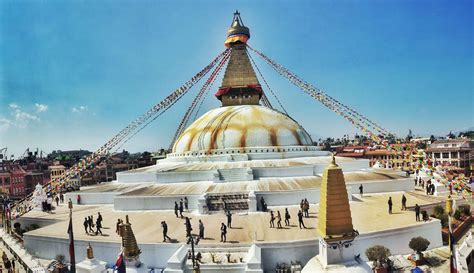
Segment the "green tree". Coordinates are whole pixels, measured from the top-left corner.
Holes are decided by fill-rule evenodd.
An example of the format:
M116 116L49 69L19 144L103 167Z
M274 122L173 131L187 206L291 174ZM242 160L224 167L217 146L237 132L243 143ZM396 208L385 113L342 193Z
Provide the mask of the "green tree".
M426 239L422 237L415 237L411 239L409 243L409 247L413 250L418 254L419 254L420 258L423 257L423 251L427 250L427 249L430 244L430 242Z
M367 256L368 260L373 262L375 267L377 262L380 264L384 263L388 258L391 254L390 250L387 248L381 245L375 245L371 247L367 249L366 248L365 255Z

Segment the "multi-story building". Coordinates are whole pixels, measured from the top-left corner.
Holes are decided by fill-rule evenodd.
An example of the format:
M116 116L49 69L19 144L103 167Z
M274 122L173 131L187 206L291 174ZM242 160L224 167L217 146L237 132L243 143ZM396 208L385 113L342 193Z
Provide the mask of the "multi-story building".
M21 166L14 164L15 165L11 165L10 170L11 179L10 188L10 197L13 199L20 199L26 196L25 193L25 180L26 172Z
M61 165L52 165L48 167L48 168L50 175L50 179L51 181L55 181L56 179L61 177L65 172L65 166ZM54 184L53 186L55 186Z
M426 149L426 153L430 156L435 163L444 166L451 166L458 167L466 172L468 175L470 171L470 164L471 160L474 156L474 141L466 139L447 139L445 140L438 140L434 142Z

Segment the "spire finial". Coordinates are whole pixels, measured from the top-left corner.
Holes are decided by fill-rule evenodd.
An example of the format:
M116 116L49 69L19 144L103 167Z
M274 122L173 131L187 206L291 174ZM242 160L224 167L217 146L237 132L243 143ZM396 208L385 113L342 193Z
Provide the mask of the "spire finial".
M227 32L227 37L225 43L225 47L230 47L232 44L241 43L245 44L250 37L250 33L249 28L245 26L241 18L240 13L237 9L233 15L233 19L230 27Z
M332 153L332 159L331 157L330 167L338 167L337 163L336 165L335 155L336 154Z

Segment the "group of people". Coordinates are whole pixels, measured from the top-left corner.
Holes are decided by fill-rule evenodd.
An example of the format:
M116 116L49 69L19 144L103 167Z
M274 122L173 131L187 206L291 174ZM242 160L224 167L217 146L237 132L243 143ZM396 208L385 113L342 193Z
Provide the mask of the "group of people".
M407 201L407 199L405 195L403 193L401 201L402 206L402 210L407 210L407 205L406 207ZM388 200L388 213L391 214L393 213L392 209L393 207L393 203L391 195Z
M276 215L275 217L274 211L270 211L270 228L275 228L275 219L277 222L277 228L279 229L283 228L281 223L282 219L282 217L280 211L278 211L280 210L276 211ZM299 227L300 229L305 228L306 228L303 218L305 217L309 217L309 211L309 202L307 206L306 205L304 206L308 208L308 210L303 213L303 210L299 210L298 213L298 219ZM290 226L290 222L291 216L289 212L288 208L285 208L285 212L284 216L285 222L285 226ZM304 199L305 203L306 202L308 200Z
M420 177L415 177L415 186L420 186L421 188L426 190L426 194L429 195L434 195L435 191L435 187L434 183L432 183L431 179L428 179L426 182L426 186L424 180ZM452 187L450 187L450 191L452 194Z
M161 221L162 232L163 236L163 242L169 241L173 240L168 236L168 225L165 221ZM185 221L184 226L185 224L186 237L188 237L192 236L192 230L193 230L191 222L189 217L185 217ZM201 219L198 220L199 224L199 239L204 239L204 235L205 227ZM118 228L119 224L117 224Z
M83 224L86 234L93 234L97 235L100 233L102 236L102 230L101 232L103 218L102 217L102 216L99 211L96 220L94 225L94 223L93 216L91 215L87 217L85 217ZM93 229L95 226L96 230L94 231Z
M302 199L300 203L300 206L302 213L303 211L304 217L309 218L309 210L310 206L308 201L305 197L305 199Z
M431 179L429 179L426 184L426 194L429 195L434 195L435 191L435 187L434 183L431 182Z
M62 192L58 194L54 194L50 192L47 194L47 198L42 203L42 210L46 212L51 212L53 209L53 202L57 203L56 204L56 206L59 206L59 203L64 203L64 195Z
M188 211L188 201L187 197L184 197L184 201L183 198L180 199L179 206L177 201L175 201L174 208L174 212L177 218L179 217L181 218L185 217L183 215L184 210ZM179 216L178 214L179 211Z

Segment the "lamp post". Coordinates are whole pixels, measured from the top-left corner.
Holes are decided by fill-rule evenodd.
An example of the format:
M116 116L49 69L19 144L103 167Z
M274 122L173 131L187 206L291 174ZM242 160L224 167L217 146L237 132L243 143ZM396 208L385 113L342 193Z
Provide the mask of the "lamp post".
M187 244L191 244L191 255L193 267L193 273L200 273L200 270L198 261L196 261L194 247L194 245L198 245L200 239L198 238L200 237L195 237L192 235L190 236L188 236Z
M69 199L68 203L69 213L69 217L70 219L68 231L69 235L69 248L70 260L71 264L70 271L72 273L76 273L75 257L74 240L73 232L72 215L73 204L71 199Z

